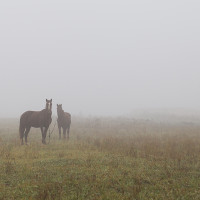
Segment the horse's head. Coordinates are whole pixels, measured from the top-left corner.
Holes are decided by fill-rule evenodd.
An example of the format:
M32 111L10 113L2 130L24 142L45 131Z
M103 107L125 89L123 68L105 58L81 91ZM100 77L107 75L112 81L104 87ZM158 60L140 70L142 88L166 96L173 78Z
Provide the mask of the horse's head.
M63 111L62 106L62 104L57 104L57 113L58 115Z
M46 98L46 109L50 114L52 111L52 98L51 100L47 100Z

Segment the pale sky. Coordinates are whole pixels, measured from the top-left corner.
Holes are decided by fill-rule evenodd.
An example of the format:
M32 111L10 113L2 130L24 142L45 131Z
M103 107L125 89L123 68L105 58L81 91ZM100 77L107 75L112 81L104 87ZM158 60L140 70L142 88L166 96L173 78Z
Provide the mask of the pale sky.
M0 117L17 117L27 110L40 110L44 108L46 98L53 98L53 113L56 114L56 104L63 104L64 110L72 114L97 115L126 115L136 109L171 109L178 108L183 109L200 110L200 2L196 0L170 0L166 1L154 0L103 0L99 1L89 0L72 0L66 1L62 0L33 0L9 0L0 2Z

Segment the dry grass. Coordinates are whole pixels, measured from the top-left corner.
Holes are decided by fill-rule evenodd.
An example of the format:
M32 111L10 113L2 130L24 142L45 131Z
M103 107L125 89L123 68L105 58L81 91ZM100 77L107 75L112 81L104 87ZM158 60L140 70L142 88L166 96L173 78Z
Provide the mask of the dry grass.
M50 144L45 146L41 144L41 133L37 130L30 131L29 140L30 144L27 146L19 146L17 121L2 121L0 124L0 177L0 199L200 199L200 126L192 124L168 124L154 123L150 121L142 121L130 120L122 118L115 119L107 118L98 119L74 118L71 131L71 136L70 141L59 141L57 129L52 136Z

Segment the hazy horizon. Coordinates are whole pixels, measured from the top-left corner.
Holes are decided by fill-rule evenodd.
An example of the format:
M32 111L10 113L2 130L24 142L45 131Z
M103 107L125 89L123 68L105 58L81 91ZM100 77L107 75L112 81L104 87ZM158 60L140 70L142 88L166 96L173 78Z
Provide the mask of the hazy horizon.
M156 0L150 1L146 0L138 1L127 0L123 1L105 0L95 2L91 0L81 1L50 1L44 0L36 2L32 0L28 1L23 0L15 1L14 0L2 2L0 8L0 78L1 99L0 104L0 117L17 117L27 110L40 110L44 108L46 98L53 99L53 114L56 114L56 104L63 104L63 109L74 115L107 115L111 116L122 115L127 115L136 111L156 111L189 112L200 113L200 58L199 54L200 42L200 29L198 25L200 18L200 2L175 0L166 2Z

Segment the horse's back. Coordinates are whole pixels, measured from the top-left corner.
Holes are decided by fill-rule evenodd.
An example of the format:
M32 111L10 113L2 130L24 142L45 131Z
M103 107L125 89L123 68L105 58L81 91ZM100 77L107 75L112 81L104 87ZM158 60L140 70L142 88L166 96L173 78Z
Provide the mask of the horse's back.
M25 120L32 115L34 111L27 111L23 113L20 118L20 121Z
M65 112L65 116L69 119L71 119L71 114L67 112Z
M59 116L57 120L58 126L66 127L70 127L71 121L71 114L66 112L64 112L64 115L60 118Z
M20 125L27 127L27 126L29 127L33 126L31 127L39 127L38 120L38 116L40 112L38 111L27 111L23 113L20 118Z
M65 113L65 117L67 122L71 123L71 114L66 112Z

